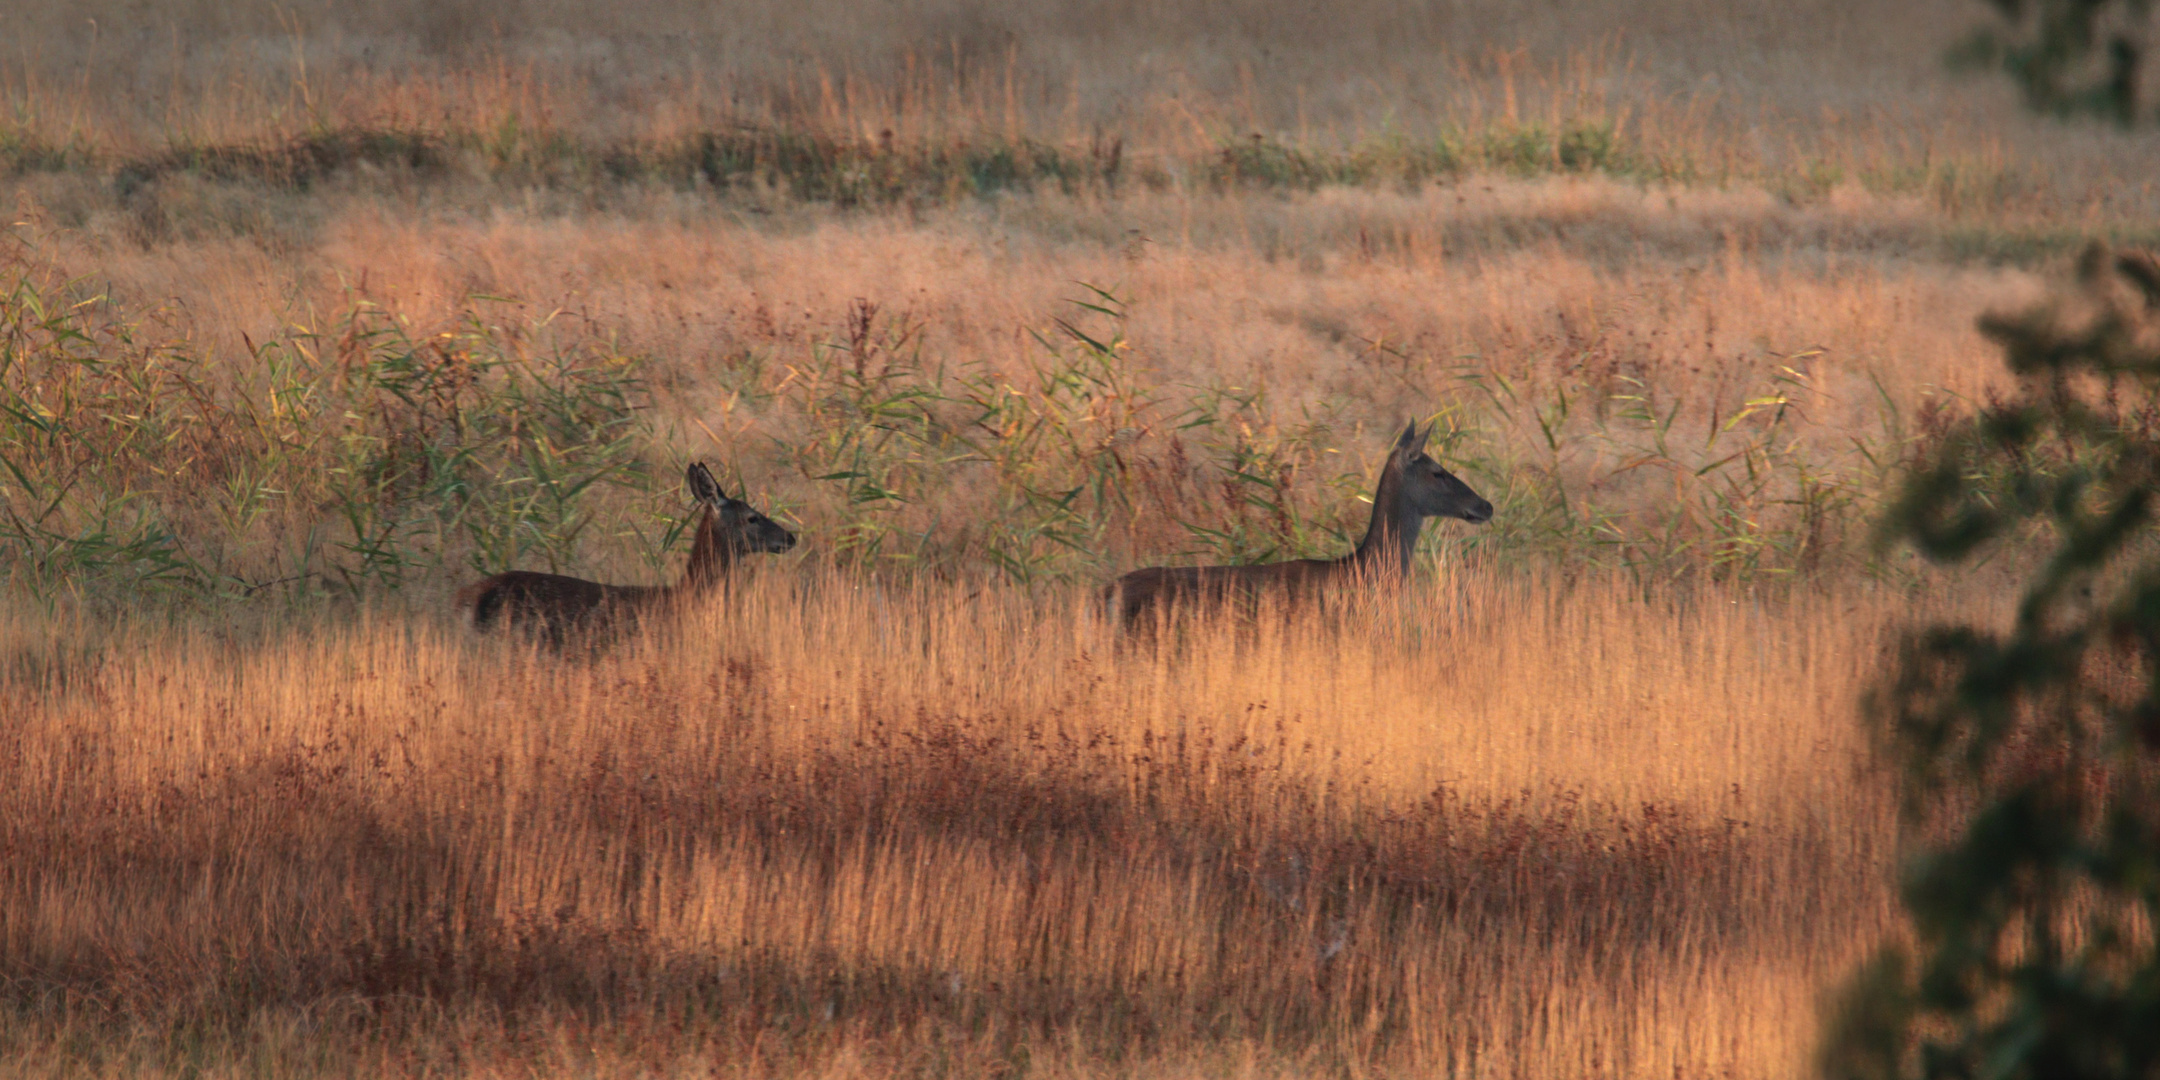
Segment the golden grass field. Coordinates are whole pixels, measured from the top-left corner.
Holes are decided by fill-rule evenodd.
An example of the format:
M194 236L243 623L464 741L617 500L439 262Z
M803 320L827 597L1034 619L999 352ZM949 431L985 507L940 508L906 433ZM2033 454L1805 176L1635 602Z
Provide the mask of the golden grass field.
M1851 718L1851 699L1894 612L1879 597L1645 602L1630 589L1499 584L1449 574L1342 633L1326 625L1200 634L1160 661L1123 655L1087 602L768 574L673 637L570 660L470 645L441 619L369 618L234 648L206 634L155 633L56 688L19 677L11 693L45 693L7 732L8 866L0 934L17 987L6 1030L14 1068L26 1071L403 1072L1126 1073L1794 1074L1808 1069L1818 997L1868 943L1891 931L1887 794Z
M2001 617L2017 559L1954 578L1872 543L1872 520L1914 451L2005 378L1974 317L2036 299L2083 242L2155 235L2155 143L2023 116L2006 87L1944 74L1941 51L1986 11L1969 2L1332 5L865 5L263 4L36 5L0 14L0 461L0 701L0 1075L1799 1077L1841 979L1900 923L1895 773L1878 761L1860 703L1897 630L1942 612ZM1117 638L1093 590L1139 564L1340 554L1357 537L1388 437L1408 418L1437 421L1436 452L1499 507L1490 526L1438 523L1409 593L1291 620L1187 627L1159 650ZM471 636L449 608L455 586L508 565L651 583L678 572L685 460L706 459L804 540L678 625L563 656ZM739 172L678 165L716 146L765 156Z

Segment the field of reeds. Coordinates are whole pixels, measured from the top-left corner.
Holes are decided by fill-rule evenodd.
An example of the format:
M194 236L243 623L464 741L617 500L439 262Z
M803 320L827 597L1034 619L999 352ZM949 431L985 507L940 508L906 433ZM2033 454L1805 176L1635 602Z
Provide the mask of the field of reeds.
M1918 454L2007 381L1974 318L2042 297L2082 245L2160 236L2152 141L2023 116L2006 87L1947 75L1942 56L1982 4L1375 5L767 5L382 4L50 5L1 13L0 276L0 992L0 1073L35 1075L1108 1075L1805 1076L1852 965L1899 934L1897 789L1860 707L1898 629L1934 612L2000 618L2020 544L1959 577L1878 542L1877 519ZM1105 624L1095 590L1133 566L1338 555L1358 539L1389 440L1407 419L1436 424L1432 452L1496 504L1492 523L1431 528L1409 593L1132 640ZM471 634L451 608L457 586L510 567L652 584L678 574L694 518L680 478L695 459L803 537L684 619L562 654Z
M1395 604L1356 609L1357 631L1319 622L1197 633L1161 660L1124 655L1087 598L769 574L674 633L572 661L468 642L442 619L376 615L237 645L206 632L158 632L46 677L47 699L6 731L4 941L11 1068L32 1072L686 1073L1367 1073L1789 1075L1808 1068L1819 992L1890 926L1885 794L1846 712L1891 612L1878 600L1828 596L1780 606L1715 596L1645 603L1632 588L1500 584L1449 574Z

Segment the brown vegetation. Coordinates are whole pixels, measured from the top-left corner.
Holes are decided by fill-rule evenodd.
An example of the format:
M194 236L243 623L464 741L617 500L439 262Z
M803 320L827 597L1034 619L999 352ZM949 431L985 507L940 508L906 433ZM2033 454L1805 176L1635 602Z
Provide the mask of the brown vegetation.
M1457 577L1365 613L1373 629L1343 637L1316 627L1192 638L1179 660L1115 659L1092 603L935 587L880 592L846 576L803 581L769 572L676 637L570 665L440 638L434 624L377 620L234 647L194 633L159 635L103 664L10 683L10 697L38 701L5 732L0 958L10 976L5 1038L19 1069L176 1072L194 1061L275 1071L556 1071L907 1072L1200 1070L1792 1075L1810 1053L1808 1015L1821 982L1888 926L1887 814L1847 704L1891 611L1859 596L1772 606L1738 595L1648 605L1622 590L1495 586Z
M2025 119L2002 88L1947 81L1938 51L1978 9L1964 3L1393 4L1069 7L958 3L690 5L43 5L1 14L0 210L0 541L0 1070L45 1075L425 1074L1798 1076L1810 1067L1818 996L1896 925L1890 892L1893 785L1874 768L1853 708L1891 625L1936 605L1988 609L1995 578L1951 580L1868 543L1874 512L1914 455L2001 378L1973 317L2034 295L2035 270L2094 236L2152 236L2154 145ZM1193 627L1159 652L1114 643L1094 591L1132 566L1332 558L1351 549L1390 434L1414 417L1495 515L1418 551L1410 593L1285 626ZM705 457L805 540L682 624L568 659L452 628L451 589L503 569L670 581L689 533L673 477Z

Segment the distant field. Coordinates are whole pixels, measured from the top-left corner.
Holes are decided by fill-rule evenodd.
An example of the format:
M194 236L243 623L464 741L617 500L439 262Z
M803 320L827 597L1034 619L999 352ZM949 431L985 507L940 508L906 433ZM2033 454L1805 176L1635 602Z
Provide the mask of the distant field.
M1934 610L1994 611L2018 553L1954 580L1874 541L1874 517L1915 453L2004 379L1973 318L2033 300L2088 241L2151 242L2160 231L2153 141L2024 117L2004 87L1945 75L1940 58L1982 4L1647 4L1529 12L1520 4L1011 8L913 2L885 6L279 5L60 6L0 15L0 274L0 693L24 706L0 744L0 1053L33 1074L506 1074L1798 1076L1809 1072L1820 1001L1868 946L1894 934L1895 786L1873 762L1858 703L1891 631ZM1409 599L1285 629L1198 628L1164 656L1114 642L1086 598L1134 565L1339 555L1358 537L1390 432L1432 420L1436 453L1498 507L1490 525L1433 528ZM687 460L703 459L804 538L676 635L561 659L469 640L448 611L456 585L513 566L651 583L679 572Z

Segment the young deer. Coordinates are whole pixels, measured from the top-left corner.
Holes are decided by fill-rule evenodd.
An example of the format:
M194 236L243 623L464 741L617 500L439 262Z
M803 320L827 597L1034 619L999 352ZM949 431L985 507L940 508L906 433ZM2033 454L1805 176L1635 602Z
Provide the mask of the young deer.
M691 464L685 477L701 512L683 579L674 586L641 586L604 584L566 576L526 571L511 571L495 575L459 591L458 603L468 610L475 629L486 629L498 622L542 633L559 646L568 634L604 631L625 617L637 618L700 595L725 582L734 560L745 554L785 552L795 545L796 536L743 501L725 495L703 462Z
M1334 560L1308 559L1268 564L1189 567L1153 567L1131 571L1108 586L1103 594L1125 627L1172 606L1218 605L1235 598L1251 599L1270 592L1292 603L1338 583L1396 582L1406 577L1425 517L1451 517L1478 524L1490 520L1493 505L1423 452L1430 428L1420 434L1414 420L1396 441L1378 479L1369 529L1353 553Z

